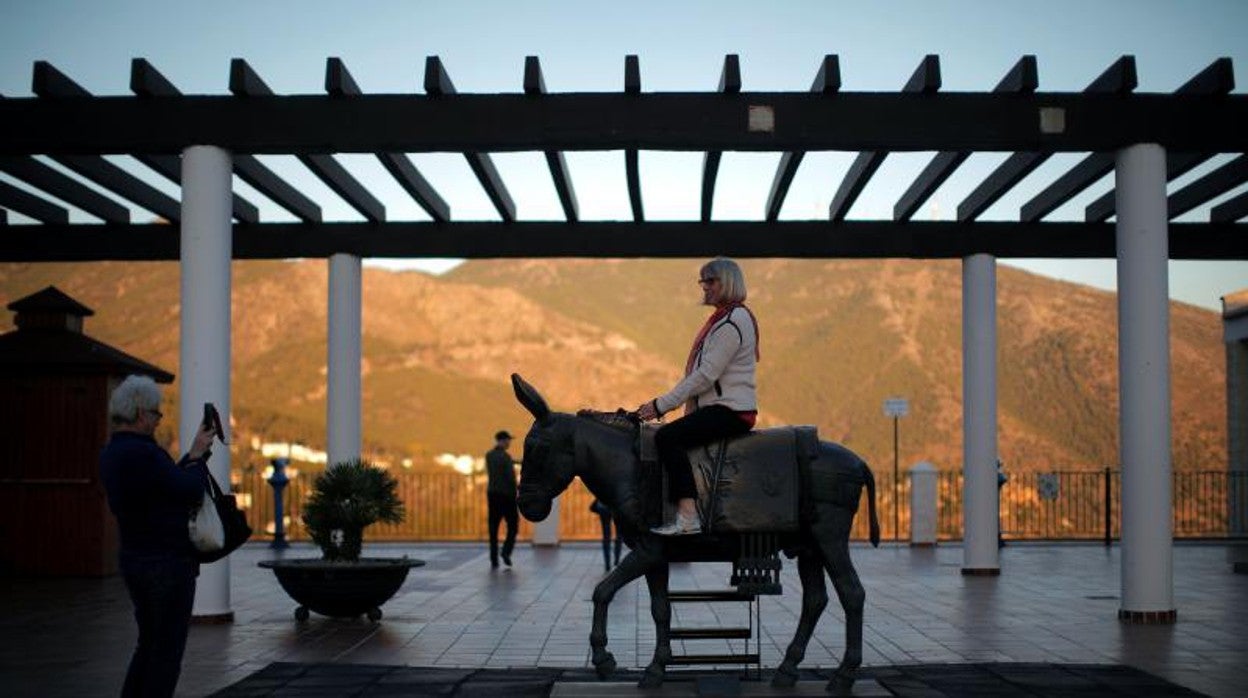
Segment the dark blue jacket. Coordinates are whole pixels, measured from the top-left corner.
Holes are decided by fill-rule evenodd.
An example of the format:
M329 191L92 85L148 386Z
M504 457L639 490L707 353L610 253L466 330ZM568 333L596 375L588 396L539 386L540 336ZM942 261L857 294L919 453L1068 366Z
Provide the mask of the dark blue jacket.
M111 510L118 521L121 553L192 555L195 551L189 540L188 525L190 511L202 501L207 479L207 470L204 461L185 458L177 464L150 436L120 431L113 434L100 455L100 472Z

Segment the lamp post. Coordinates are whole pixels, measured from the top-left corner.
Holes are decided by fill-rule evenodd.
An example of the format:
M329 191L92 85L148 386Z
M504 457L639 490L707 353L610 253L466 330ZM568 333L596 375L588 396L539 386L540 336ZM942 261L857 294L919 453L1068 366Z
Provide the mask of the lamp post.
M899 418L908 415L908 402L906 398L899 397L885 399L883 406L885 415L893 418L894 454L894 541L900 541L899 515L900 499L899 456Z
M284 549L290 546L285 538L283 504L282 493L289 481L285 473L285 468L289 462L289 458L279 457L271 460L273 472L268 481L274 492L274 519L275 527L273 540L269 546L274 549Z

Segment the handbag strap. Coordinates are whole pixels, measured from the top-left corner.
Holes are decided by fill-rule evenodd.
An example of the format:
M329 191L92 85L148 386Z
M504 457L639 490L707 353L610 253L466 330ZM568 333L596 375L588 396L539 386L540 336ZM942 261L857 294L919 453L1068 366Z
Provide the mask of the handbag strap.
M206 489L212 499L219 499L224 493L210 471L205 466L205 471L207 476Z

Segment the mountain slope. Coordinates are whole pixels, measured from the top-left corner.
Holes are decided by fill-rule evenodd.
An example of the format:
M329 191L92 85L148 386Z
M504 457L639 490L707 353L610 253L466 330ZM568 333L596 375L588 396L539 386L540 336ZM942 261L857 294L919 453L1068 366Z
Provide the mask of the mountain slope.
M698 305L697 260L568 260L472 260L443 277L365 269L363 285L363 378L365 447L373 454L428 463L434 453L484 451L495 428L524 432L530 419L512 397L508 376L518 371L538 387L555 409L632 407L671 386L681 372L690 341L708 310ZM910 399L910 415L900 421L901 464L927 459L944 468L958 468L961 460L961 273L958 261L745 260L744 267L762 334L759 382L762 424L815 423L824 438L842 441L879 466L892 461L892 424L881 411L882 399L899 394ZM1117 381L1116 302L1111 294L998 266L999 424L1001 455L1011 469L1097 467L1117 462ZM327 271L324 261L276 262L250 261L233 264L233 415L239 435L261 434L269 440L293 439L324 447ZM178 265L171 263L0 265L0 292L7 303L52 283L95 310L86 333L170 370L178 371ZM1222 468L1225 457L1224 353L1217 314L1179 304L1171 304L1173 427L1176 468Z

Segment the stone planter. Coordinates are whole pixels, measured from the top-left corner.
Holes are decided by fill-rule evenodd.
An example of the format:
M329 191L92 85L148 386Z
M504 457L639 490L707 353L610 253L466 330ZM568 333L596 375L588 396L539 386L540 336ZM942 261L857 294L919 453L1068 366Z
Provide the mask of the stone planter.
M375 622L382 617L380 606L392 597L404 582L410 569L426 565L423 560L404 558L362 558L357 562L332 562L319 559L271 560L258 562L260 567L273 570L281 587L299 604L294 613L296 620L303 621L309 617L309 611L332 617L354 617L363 614Z

